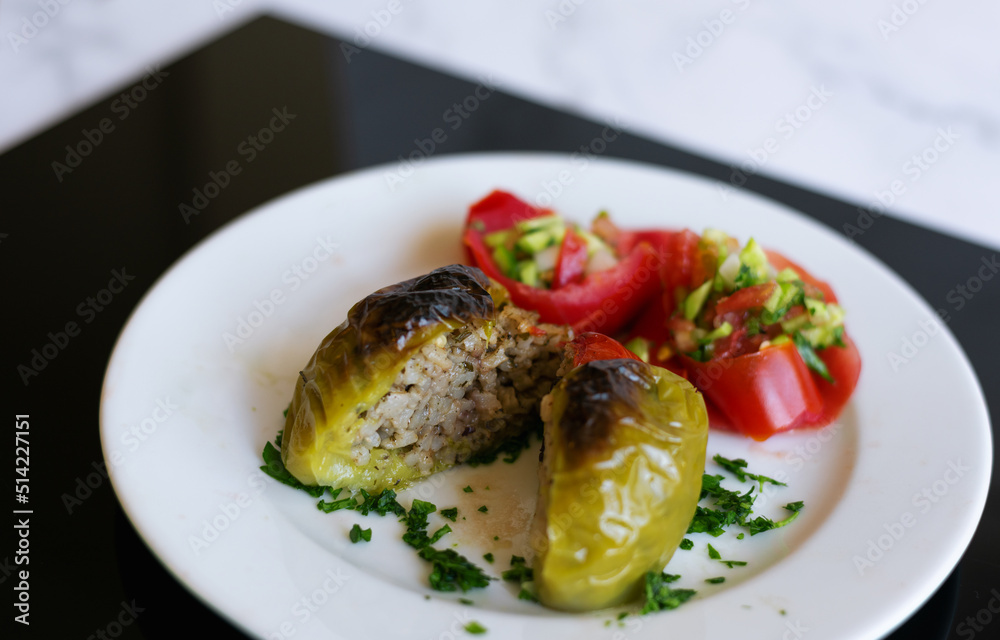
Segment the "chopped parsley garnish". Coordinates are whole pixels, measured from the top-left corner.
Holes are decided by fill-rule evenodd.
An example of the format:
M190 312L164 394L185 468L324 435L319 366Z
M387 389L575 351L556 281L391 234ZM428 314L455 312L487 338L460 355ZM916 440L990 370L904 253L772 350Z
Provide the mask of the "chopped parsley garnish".
M477 622L475 621L471 621L464 626L465 631L470 634L477 635L483 634L487 632L487 629Z
M819 358L810 342L799 332L795 332L792 337L799 354L808 368L814 371L830 383L836 383L829 371L824 361Z
M736 566L747 566L747 561L727 560L720 560L721 563L726 565L730 569Z
M402 538L404 542L417 549L421 549L435 543L443 536L452 531L448 525L444 525L431 536L427 536L428 515L436 511L436 505L416 498L412 503L410 511L400 519L407 526Z
M674 609L696 595L696 591L689 589L671 589L668 584L677 580L680 576L663 573L649 572L645 575L645 585L644 589L645 601L639 614L643 615L654 611Z
M752 495L754 486L743 494L726 489L720 485L724 476L703 474L701 500L709 497L714 499L713 508L698 506L687 532L692 533L704 532L716 537L720 536L728 526L739 525L747 529L752 536L765 531L787 525L795 519L802 506L801 502L789 503L788 510L794 512L790 517L777 522L762 516L751 519L752 510L756 497ZM744 471L745 476L760 481L763 476L757 476ZM735 464L735 468L741 470L746 464ZM740 460L731 462L745 462Z
M343 509L352 509L356 504L356 500L352 497L345 498L328 502L321 500L317 503L317 508L325 513L329 513Z
M744 470L748 465L747 461L741 458L733 460L727 459L720 455L714 455L713 460L722 467L736 476L738 480L742 482L749 478L752 480L757 481L762 489L765 483L770 483L777 486L787 486L787 484L765 476L751 473Z
M750 531L751 536L767 531L785 526L793 521L798 517L799 511L795 511L787 518L776 522L766 517L760 516L751 521L742 524Z
M294 488L303 490L311 496L318 499L323 493L326 487L318 486L309 486L305 485L295 478L285 467L281 459L280 451L268 441L263 449L262 456L265 464L259 468L275 480Z
M471 486L467 486L463 488L463 492L470 493L474 492Z
M518 594L518 599L523 600L529 601L537 603L539 601L536 595L530 590L526 587L522 586L522 587Z
M711 559L719 560L721 557L720 553L710 544L708 544L707 547L708 554Z
M402 516L406 514L406 509L396 501L396 493L390 489L387 489L374 496L370 496L364 489L361 489L362 502L357 504L354 508L363 515L368 515L369 511L373 511L382 516L392 513L398 516Z
M371 529L362 529L359 525L355 523L349 533L349 537L352 543L357 543L362 540L367 542L371 540L372 533Z
M725 582L725 577L717 577L713 578L710 578L705 580L706 583L715 584L719 584Z
M466 460L466 464L473 467L494 462L503 453L503 463L514 463L523 451L531 447L536 436L541 439L542 428L540 424L538 427L502 441L497 447L477 454Z
M450 520L454 523L457 519L458 512L457 508L453 507L454 508L443 509L439 512L441 516Z
M466 598L460 598L459 597L458 602L465 605L474 605L474 601L471 600Z
M488 510L487 506L483 505L484 506L480 506L477 510L482 513L486 513L489 511Z
M789 503L784 506L785 509L789 511L796 512L800 511L804 506L803 501L796 501L798 502Z
M744 539L745 535L743 532L741 532L736 536L738 540L742 540Z
M501 575L504 580L524 582L533 581L533 572L532 568L527 566L525 558L516 555L512 555L510 562L511 569L504 571Z
M679 548L683 550L688 550L692 549L694 545L692 541L688 538L684 538L679 545Z
M436 590L450 592L458 590L465 592L474 588L480 588L488 586L490 578L484 574L480 568L470 562L463 556L451 549L439 550L426 546L419 550L418 555L423 559L432 563L432 571L429 577L430 587Z
M493 554L491 553L487 553L483 555L483 558L489 563L493 563L495 558Z

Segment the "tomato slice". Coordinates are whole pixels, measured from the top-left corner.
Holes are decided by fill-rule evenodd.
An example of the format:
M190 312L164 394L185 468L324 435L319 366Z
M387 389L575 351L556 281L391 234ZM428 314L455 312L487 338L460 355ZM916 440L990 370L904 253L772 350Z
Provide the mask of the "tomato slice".
M732 312L739 312L762 307L772 295L777 287L776 282L768 282L759 285L755 285L741 289L726 297L719 300L715 307L715 314L720 315Z
M730 358L719 358L703 364L681 355L686 368L692 370L691 381L721 411L736 430L757 440L763 440L777 432L791 429L820 414L823 409L823 400L813 380L813 376L799 355L793 343L787 342L758 352Z
M582 237L571 228L567 228L560 248L553 279L552 289L558 289L582 280L585 272L587 261L587 246Z
M590 274L577 282L572 282L558 289L543 289L529 286L504 275L496 265L484 240L484 234L512 227L516 221L551 214L551 211L535 208L505 192L495 191L471 207L463 240L472 262L488 276L506 287L513 302L520 307L537 311L542 322L572 325L577 332L587 331L616 332L637 315L651 297L660 290L656 252L648 242L640 241L610 269Z
M625 358L642 361L637 356L617 341L603 334L592 332L586 332L581 334L567 345L568 349L574 354L573 366L576 367L591 361Z

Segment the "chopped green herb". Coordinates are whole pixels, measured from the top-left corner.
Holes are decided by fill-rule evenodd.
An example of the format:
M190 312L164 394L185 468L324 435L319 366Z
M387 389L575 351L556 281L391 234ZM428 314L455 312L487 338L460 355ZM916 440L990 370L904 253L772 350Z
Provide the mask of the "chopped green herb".
M487 506L483 505L484 506L480 506L477 510L480 512L485 513L489 512Z
M455 522L457 518L458 509L454 507L453 508L443 509L439 512L441 516Z
M501 576L504 580L524 582L533 580L533 572L532 568L527 566L526 561L523 557L512 555L510 562L511 569L503 572Z
M428 537L426 530L428 523L428 515L436 511L436 506L431 503L417 499L412 502L410 511L400 520L406 524L406 531L402 537L404 542L417 549L421 549L432 544L451 531L449 526L445 525L436 531L433 536Z
M803 501L799 501L795 502L789 503L784 506L787 511L797 512L801 510L804 506Z
M645 586L644 590L645 602L639 614L643 615L655 611L677 608L696 594L696 591L689 589L672 589L667 585L681 577L664 573L648 572L645 577Z
M489 563L493 563L494 561L494 555L491 553L487 553L483 555L483 558Z
M540 440L542 431L541 424L536 429L530 430L501 442L497 447L477 454L466 460L467 464L473 467L493 463L499 455L504 454L503 462L512 463L516 461L522 452L532 446L536 437Z
M317 508L325 513L329 513L343 509L352 509L356 503L355 499L352 497L345 498L328 502L321 500L317 503Z
M275 480L294 488L303 490L311 496L318 499L323 493L326 487L320 486L309 486L305 485L295 478L285 467L281 459L281 455L279 450L268 441L263 448L262 457L265 464L259 468Z
M471 486L467 486L463 488L463 491L467 493L472 493L473 491L472 487Z
M799 332L795 332L793 336L793 340L800 356L809 369L814 371L830 383L836 383L829 371L825 363L816 353L809 341Z
M724 560L720 560L721 563L726 565L730 569L736 566L747 566L747 561Z
M466 598L460 598L459 597L458 602L465 605L474 605L474 601L471 600Z
M538 603L538 598L534 593L523 585L518 594L518 599L525 600Z
M744 482L747 478L759 482L761 489L765 483L769 483L779 486L787 486L787 484L773 479L769 477L748 472L744 470L748 464L746 460L739 458L732 460L725 458L720 455L714 455L713 460L718 464L735 475L739 481Z
M349 537L352 543L356 543L362 540L367 542L371 540L372 533L370 528L368 529L362 529L359 525L355 523L349 533Z
M390 489L387 489L374 496L369 495L363 488L360 492L363 501L352 507L363 515L368 515L369 512L373 511L382 516L392 513L398 516L402 516L406 514L406 509L396 501L396 493Z
M499 540L499 536L496 536L496 534L493 538L494 542L495 541Z
M617 617L617 620L622 620L628 616L628 613L626 612L620 612Z
M280 449L282 441L283 435L283 430L279 430L276 436L274 441L275 445L274 446ZM286 409L284 413L286 418L288 409Z
M797 509L787 518L776 522L766 517L760 516L751 521L743 523L743 526L747 527L751 536L770 530L785 526L795 520L800 513Z
M746 535L742 532L741 532L735 537L739 540L743 540L745 536Z
M486 633L487 629L477 622L475 621L471 621L463 627L469 634L478 635Z
M688 538L684 538L679 545L679 548L683 550L688 550L692 549L694 545L692 541Z
M719 584L725 582L725 577L717 577L713 578L710 578L705 580L706 583L715 584Z
M721 557L720 553L710 544L707 545L708 554L711 559L719 560Z
M419 550L418 555L423 559L432 563L433 568L429 578L430 587L439 591L455 591L459 589L464 592L474 588L482 588L488 586L490 579L480 568L470 562L463 556L451 549L439 550L426 546Z
M702 480L702 490L700 499L711 497L715 498L715 509L698 506L694 517L687 533L707 532L714 537L720 536L724 531L724 527L736 524L741 524L750 515L754 499L751 495L753 488L749 489L746 494L740 494L723 488L720 484L723 476L704 474Z

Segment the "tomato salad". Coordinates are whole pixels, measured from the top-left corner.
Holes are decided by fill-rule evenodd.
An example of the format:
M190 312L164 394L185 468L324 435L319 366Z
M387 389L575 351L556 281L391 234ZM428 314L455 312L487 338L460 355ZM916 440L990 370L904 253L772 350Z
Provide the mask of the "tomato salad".
M642 360L667 368L689 379L704 394L713 426L734 430L758 440L792 429L824 426L835 420L849 399L860 375L860 355L844 328L845 315L831 287L779 253L763 249L751 238L744 245L721 231L710 229L699 235L687 230L626 230L618 228L606 213L599 214L588 231L566 222L552 211L535 207L506 192L495 191L470 208L463 239L471 261L491 277L507 287L515 304L540 312L542 321L572 325L578 332L596 331L627 340L626 346Z

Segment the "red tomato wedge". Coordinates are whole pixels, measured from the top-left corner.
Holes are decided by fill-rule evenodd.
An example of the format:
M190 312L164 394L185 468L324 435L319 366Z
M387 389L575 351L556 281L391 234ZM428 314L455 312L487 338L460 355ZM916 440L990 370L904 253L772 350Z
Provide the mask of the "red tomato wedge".
M574 355L573 366L576 367L591 361L624 358L628 359L641 360L637 356L617 341L605 335L592 332L585 332L574 339L567 345Z
M553 279L552 289L559 289L571 284L579 282L583 279L588 257L586 242L571 228L567 228L561 245Z
M627 254L619 255L619 261L614 267L588 275L576 282L570 282L560 288L548 289L533 287L508 277L498 268L484 239L485 234L509 228L519 221L551 214L551 211L536 208L505 192L495 191L470 208L463 240L473 263L487 275L507 288L513 302L521 307L537 311L544 322L572 325L578 331L599 331L611 334L624 327L660 289L655 249L647 242L638 242Z

